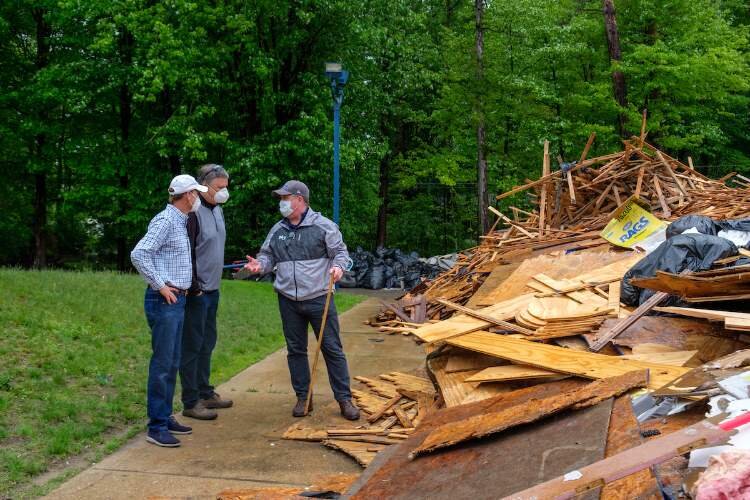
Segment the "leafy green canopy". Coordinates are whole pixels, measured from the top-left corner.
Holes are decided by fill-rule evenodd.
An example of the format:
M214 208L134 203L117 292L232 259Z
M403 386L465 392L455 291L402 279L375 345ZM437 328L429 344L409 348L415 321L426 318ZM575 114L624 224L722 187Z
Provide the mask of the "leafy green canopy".
M313 206L330 216L332 203L331 95L322 62L339 59L352 72L342 111L342 229L348 244L373 248L381 221L386 244L429 254L452 251L476 244L476 126L480 112L486 126L489 190L495 194L540 173L542 140L551 140L553 157L576 160L590 132L598 133L592 156L619 149L618 116L625 115L627 132L638 133L642 108L649 108L649 139L681 159L691 154L696 164L717 166L711 173L748 170L750 73L748 69L749 14L745 2L616 0L623 61L613 65L609 59L600 2L582 0L487 2L484 15L485 47L483 79L476 74L474 2L393 0L201 1L14 0L0 4L0 145L6 182L0 183L0 232L9 236L0 248L0 264L32 264L36 237L42 233L49 262L60 266L128 267L127 255L155 212L166 202L165 187L173 174L194 171L204 162L223 163L230 172L232 198L226 207L230 259L255 251L278 216L270 190L290 177L310 184ZM614 68L625 72L628 106L621 110L613 99L611 75ZM520 195L507 203L525 204Z

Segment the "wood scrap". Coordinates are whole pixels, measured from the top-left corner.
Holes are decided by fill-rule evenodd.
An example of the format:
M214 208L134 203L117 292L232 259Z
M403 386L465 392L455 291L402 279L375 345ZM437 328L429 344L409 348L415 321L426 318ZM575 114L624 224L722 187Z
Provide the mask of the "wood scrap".
M529 366L517 365L502 366L487 368L476 374L466 379L467 382L500 382L504 381L546 378L559 378L561 373Z
M410 453L411 458L468 440L475 439L494 434L521 424L528 423L553 414L568 408L577 409L588 407L637 387L646 386L648 375L647 371L633 371L625 374L593 382L579 389L546 398L526 405L514 407L502 411L474 416L464 421L444 425L432 431L419 446Z
M485 332L475 332L447 341L451 345L492 355L521 364L529 365L562 373L597 379L612 377L636 370L649 370L649 388L658 388L688 371L684 368L622 359L602 354L573 351L568 349L510 338Z
M664 292L656 292L627 317L623 319L616 325L605 333L597 336L596 340L590 346L593 351L598 351L632 325L669 296Z

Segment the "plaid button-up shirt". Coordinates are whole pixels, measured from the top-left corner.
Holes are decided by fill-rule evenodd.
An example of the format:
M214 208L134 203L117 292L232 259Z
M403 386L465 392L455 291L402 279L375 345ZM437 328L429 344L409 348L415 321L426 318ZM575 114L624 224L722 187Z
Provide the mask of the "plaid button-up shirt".
M151 220L146 235L140 240L131 253L131 260L134 266L152 289L158 290L167 285L182 289L189 289L192 279L192 267L190 246L186 226L188 216L169 203L166 208Z

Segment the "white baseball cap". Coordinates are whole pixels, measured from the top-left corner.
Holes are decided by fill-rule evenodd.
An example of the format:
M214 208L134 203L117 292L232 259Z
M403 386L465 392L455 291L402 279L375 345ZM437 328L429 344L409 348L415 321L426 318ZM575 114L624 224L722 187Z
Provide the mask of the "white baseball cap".
M188 192L193 190L197 190L204 193L208 191L208 187L199 184L193 176L185 174L181 174L173 178L170 184L168 191L170 195L176 195Z

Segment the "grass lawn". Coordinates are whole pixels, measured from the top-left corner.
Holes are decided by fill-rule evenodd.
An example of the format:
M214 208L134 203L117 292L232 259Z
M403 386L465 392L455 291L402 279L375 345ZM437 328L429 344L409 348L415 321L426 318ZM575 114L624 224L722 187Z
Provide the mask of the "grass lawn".
M6 291L0 303L0 468L0 498L39 495L52 485L34 485L33 480L49 469L64 469L67 461L77 459L82 467L116 448L129 437L145 428L147 368L150 354L150 335L143 312L144 282L136 275L94 272L32 271L0 269L0 281ZM219 314L219 341L213 357L212 383L221 383L251 364L283 346L276 296L269 284L243 281L223 281ZM337 308L342 312L363 299L349 294L339 294L336 298Z

